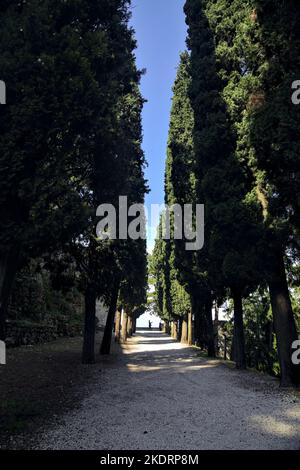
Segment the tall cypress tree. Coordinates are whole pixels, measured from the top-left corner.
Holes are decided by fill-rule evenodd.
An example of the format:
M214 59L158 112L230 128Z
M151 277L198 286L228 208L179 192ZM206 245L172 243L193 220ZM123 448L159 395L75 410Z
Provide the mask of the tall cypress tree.
M194 115L189 96L189 90L191 83L189 54L185 52L181 56L173 91L173 95L167 154L165 183L166 201L167 205L179 204L182 210L185 204L192 204L194 209L197 202L201 202L197 193L197 176L193 137L194 125ZM186 241L183 236L182 240L172 240L170 257L171 267L171 289L173 299L174 311L179 311L177 306L181 306L185 326L188 316L194 315L194 340L207 349L210 356L214 356L214 337L212 321L211 289L205 279L204 267L205 249L200 253L185 250ZM176 300L175 292L179 292ZM174 231L174 217L173 220L173 233ZM190 339L191 341L191 332L189 332Z
M144 174L145 157L141 147L142 141L142 132L141 115L144 102L138 88L138 76L131 93L124 97L119 115L120 133L122 140L120 147L123 153L126 170L123 174L122 183L122 196L127 196L128 206L135 204L140 206L141 212L136 214L140 222L138 229L140 237L136 240L130 239L113 243L114 250L112 254L113 258L108 267L108 277L110 278L112 266L117 278L114 284L118 286L114 289L115 294L107 300L110 307L103 339L101 346L101 354L108 354L110 350L112 332L118 297L121 304L133 315L135 309L146 303L147 281L147 259L145 235L146 223L144 213L141 207L144 203L144 199L147 189ZM127 230L135 217L128 217ZM106 290L110 291L109 285Z
M1 77L7 84L7 105L0 108L1 125L0 140L1 149L0 166L1 193L0 198L1 215L0 256L0 337L5 337L5 316L12 283L18 268L27 257L39 255L60 248L73 237L78 236L88 222L86 208L82 203L80 190L84 184L85 167L83 158L96 114L95 109L101 106L101 98L86 53L88 47L93 45L92 37L87 37L88 24L84 29L75 28L75 22L81 23L77 16L72 24L66 10L69 6L65 3L33 0L28 2L12 2L1 4ZM83 9L78 9L78 15L83 14Z
M95 62L95 73L99 83L99 87L104 96L104 102L95 125L93 134L95 138L90 153L90 171L87 184L89 201L95 215L98 205L105 203L113 204L117 209L119 205L119 196L128 196L128 203L142 203L146 189L143 174L144 156L141 150L141 109L143 101L138 92L140 73L137 69L133 52L136 44L133 35L133 31L128 27L130 1L119 1L106 3L106 21L98 25L107 42L107 61L103 64ZM95 304L97 297L103 297L110 307L110 313L102 352L108 353L110 344L112 321L116 308L119 288L124 276L123 254L129 249L127 243L116 241L98 242L95 238L96 217L92 217L90 228L84 235L88 248L81 250L86 266L84 278L86 296L85 329L83 352L83 362L94 362ZM147 254L143 251L145 260Z
M193 163L194 165L192 142L193 114L187 93L189 81L189 77L187 69L189 60L188 53L184 52L181 56L173 91L172 107L171 111L165 175L165 204L170 209L176 205L180 205L182 210L184 204L190 203L194 201L193 186L194 182ZM173 210L170 210L171 240L167 242L167 249L166 256L169 256L168 262L170 266L170 301L172 305L172 315L180 320L180 326L179 337L182 332L182 341L187 342L187 334L188 316L192 314L191 298L184 278L181 274L181 266L186 253L182 245L184 241L174 239L176 221Z
M299 5L294 1L282 2L256 1L254 5L255 16L252 20L253 28L258 31L260 47L264 50L264 55L257 58L257 66L262 72L258 75L255 69L250 70L260 83L258 89L263 99L256 105L248 107L249 143L255 151L257 167L259 171L265 175L265 187L269 188L267 195L267 208L266 221L269 245L272 251L267 259L268 269L267 276L271 300L281 373L281 386L300 385L300 366L291 363L292 345L298 336L287 280L284 258L286 248L295 247L299 250L295 230L299 230L299 186L300 182L299 171L299 129L300 117L299 108L291 102L291 85L298 77L300 70L299 54L300 50L299 21ZM255 97L257 89L251 90Z
M150 271L154 278L155 293L154 297L155 309L159 314L160 317L168 324L175 319L172 308L171 285L171 272L170 259L171 255L170 246L170 241L164 239L165 213L162 213L160 217L160 222L157 231L157 235L151 261Z
M197 164L197 175L199 179L199 193L203 197L206 208L206 243L208 250L208 262L207 269L209 281L216 290L223 286L229 289L234 302L234 353L237 367L242 369L246 366L244 346L243 317L242 299L257 286L259 275L256 248L260 236L259 221L259 214L245 174L235 155L235 137L232 131L222 92L224 86L222 74L216 53L214 38L207 16L205 1L191 0L186 2L185 8L189 30L188 44L191 51L191 71L192 83L190 89L190 95L195 117L194 139Z
M0 30L2 53L0 59L3 78L8 84L8 105L1 108L1 146L0 169L1 187L0 206L4 215L1 219L0 257L1 337L4 337L5 312L12 282L20 260L26 255L44 254L54 249L69 251L76 259L81 276L81 286L85 295L85 317L84 362L94 362L95 298L107 295L107 303L112 303L112 293L118 291L117 284L120 280L120 268L113 242L99 244L95 237L96 209L100 203L111 203L117 207L120 195L131 195L131 202L142 202L146 188L143 175L144 157L140 148L141 133L140 118L142 100L137 91L140 75L135 65L133 32L128 25L130 0L103 0L97 3L84 0L70 2L33 0L26 2L1 3L2 22Z
M284 258L286 247L295 240L294 229L297 224L295 193L293 184L297 185L296 156L293 138L298 112L296 107L292 105L290 97L293 74L297 68L297 29L296 25L297 7L294 2L282 3L251 1L241 4L237 1L223 1L207 1L210 23L214 31L218 58L226 86L223 95L236 133L237 145L236 155L248 177L249 183L253 189L253 194L259 202L264 220L264 231L261 244L261 271L269 285L281 372L281 385L288 385L299 381L297 369L291 362L291 345L297 336L286 277ZM287 180L292 177L292 185L286 185ZM289 42L293 36L294 41ZM290 188L293 195L289 194Z

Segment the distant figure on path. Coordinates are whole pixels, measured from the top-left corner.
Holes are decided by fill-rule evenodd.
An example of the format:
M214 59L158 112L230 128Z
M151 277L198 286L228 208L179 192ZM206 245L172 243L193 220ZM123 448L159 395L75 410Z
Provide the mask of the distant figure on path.
M152 327L152 323L149 319L149 328L151 331Z

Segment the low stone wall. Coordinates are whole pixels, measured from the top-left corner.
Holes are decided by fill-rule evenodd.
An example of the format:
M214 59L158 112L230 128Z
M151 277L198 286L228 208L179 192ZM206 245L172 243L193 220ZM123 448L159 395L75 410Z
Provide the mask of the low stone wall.
M80 335L82 332L82 325L76 324L67 324L62 321L57 321L56 324L50 325L45 324L41 325L37 324L32 324L28 322L16 321L8 321L6 328L6 343L7 347L16 347L24 345L31 345L50 342L60 337L72 337Z

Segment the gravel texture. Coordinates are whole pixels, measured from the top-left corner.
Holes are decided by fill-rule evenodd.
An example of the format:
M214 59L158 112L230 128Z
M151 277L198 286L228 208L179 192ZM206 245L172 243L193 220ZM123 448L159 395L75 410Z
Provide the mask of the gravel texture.
M300 449L300 399L298 393L280 389L275 379L255 372L239 372L224 365L219 361L203 359L197 355L197 350L175 342L162 333L142 331L130 340L123 349L124 354L105 360L99 378L86 391L86 397L78 410L70 411L37 434L34 446L35 449L142 450L261 449Z

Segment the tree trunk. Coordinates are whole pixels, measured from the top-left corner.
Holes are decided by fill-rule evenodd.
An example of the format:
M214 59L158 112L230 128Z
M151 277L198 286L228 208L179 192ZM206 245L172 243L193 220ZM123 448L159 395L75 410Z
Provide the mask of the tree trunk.
M214 330L215 344L215 348L217 356L219 356L219 309L217 303L215 305L215 313Z
M284 387L295 385L300 385L300 365L294 365L291 360L292 354L292 343L298 339L297 331L288 288L284 263L284 259L282 255L278 255L274 263L272 278L269 283L269 288L274 324L274 330L276 335L279 361L281 374L281 386Z
M194 341L195 345L199 347L203 350L204 348L204 315L203 311L204 309L203 304L199 302L198 298L195 296L192 297L193 308L193 312L195 320L194 321Z
M224 359L226 362L227 358L227 337L225 334L224 339Z
M173 321L171 322L170 333L171 337L174 338L174 322Z
M182 330L182 326L183 320L184 319L180 318L179 319L177 322L177 329L176 340L180 342L181 340Z
M234 358L236 365L236 369L246 369L245 341L244 336L243 311L242 299L241 292L233 289L232 291L232 295L234 302Z
M110 305L107 317L104 333L100 349L100 355L106 355L110 354L111 344L113 329L114 321L116 310L118 298L119 288L120 283L117 280L112 292Z
M235 358L235 354L234 352L235 348L234 339L234 333L233 336L230 347L230 354L229 352L230 361L234 362Z
M95 290L92 286L88 286L85 293L85 310L84 333L83 343L82 360L82 364L95 364L95 337L96 315L96 294Z
M17 248L13 249L8 249L7 252L0 255L0 340L5 342L6 336L6 325L7 313L9 302L11 292L18 267L20 254L19 250Z
M171 335L171 331L170 322L167 320L165 320L164 325L164 333L165 333L169 335Z
M172 338L175 339L176 339L177 334L176 331L177 328L176 327L175 321L172 321Z
M181 343L186 344L188 343L188 321L186 317L184 317L182 321L181 341Z
M177 340L177 322L175 321L172 322L173 327L172 336L174 340Z
M128 316L126 310L123 310L122 326L121 329L121 342L125 343L127 339L127 334Z
M273 370L273 360L272 356L273 344L273 333L274 325L272 321L267 321L266 325L265 326L265 342L267 350L268 374L272 374Z
M121 311L118 309L116 313L115 320L115 342L120 342L120 337L121 319Z
M204 309L205 315L205 341L207 349L208 357L214 357L216 356L215 351L215 345L214 330L212 316L212 310L213 302L211 296L208 296L210 297L206 300Z
M133 331L133 322L131 314L129 317L128 315L127 328L127 335L128 337L132 337Z
M137 321L136 317L134 317L133 322L132 330L132 334L135 334L136 332L136 323Z
M195 322L194 323L194 342L196 346L201 348L202 350L203 348L203 344L201 334L201 322L200 313L197 309L197 311L194 311Z
M193 343L193 325L192 312L189 312L188 317L188 345L190 345L190 347Z

